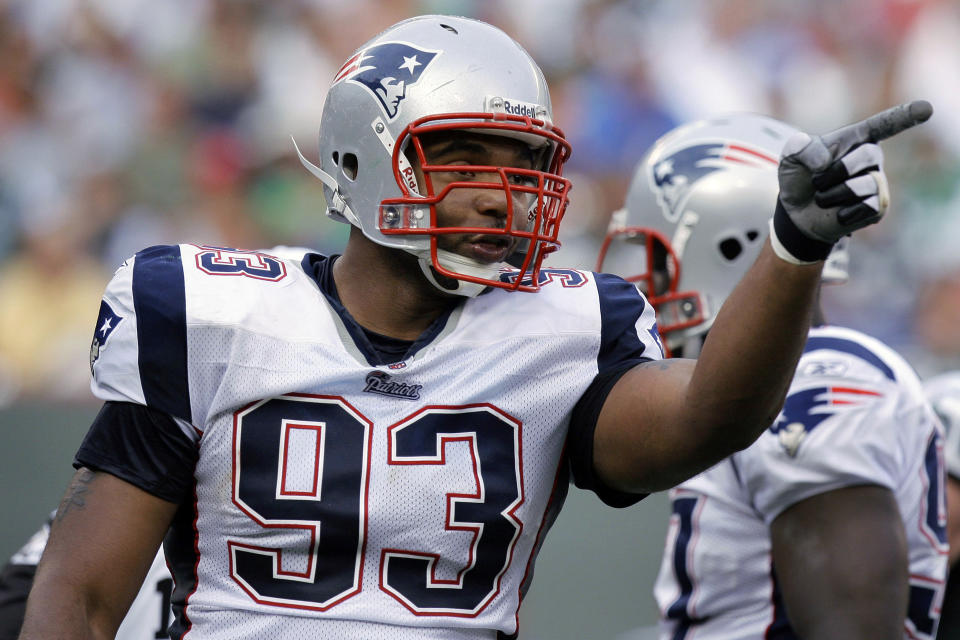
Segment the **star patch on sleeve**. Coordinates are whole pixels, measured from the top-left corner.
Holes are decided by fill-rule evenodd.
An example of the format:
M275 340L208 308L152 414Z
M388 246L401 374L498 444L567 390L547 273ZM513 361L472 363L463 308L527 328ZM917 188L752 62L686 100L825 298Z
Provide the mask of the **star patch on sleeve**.
M123 318L115 313L108 303L104 299L101 303L95 330L90 349L90 366L92 371L95 363L99 357L101 349L104 347L107 341Z

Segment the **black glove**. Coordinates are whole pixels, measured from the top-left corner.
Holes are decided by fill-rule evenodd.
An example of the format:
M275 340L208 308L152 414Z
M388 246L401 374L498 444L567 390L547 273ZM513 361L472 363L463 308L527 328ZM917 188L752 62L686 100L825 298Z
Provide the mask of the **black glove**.
M798 264L809 264L826 258L836 241L856 230L879 221L889 205L889 192L883 168L883 154L876 143L927 120L932 113L932 106L927 101L914 101L884 111L859 122L820 136L798 133L787 140L782 153L778 172L780 192L774 217L771 223L771 241L776 252L782 259Z

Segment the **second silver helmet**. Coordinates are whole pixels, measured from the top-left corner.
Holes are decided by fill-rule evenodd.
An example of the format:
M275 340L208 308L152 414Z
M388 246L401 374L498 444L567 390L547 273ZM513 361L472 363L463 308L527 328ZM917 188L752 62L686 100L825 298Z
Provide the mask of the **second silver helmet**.
M598 270L613 271L638 284L657 310L659 330L671 350L708 331L721 305L756 259L767 236L778 193L777 167L782 146L797 129L763 115L743 113L703 120L679 127L659 139L637 165L623 209L614 212L599 259ZM824 271L824 281L846 280L846 248L838 245Z

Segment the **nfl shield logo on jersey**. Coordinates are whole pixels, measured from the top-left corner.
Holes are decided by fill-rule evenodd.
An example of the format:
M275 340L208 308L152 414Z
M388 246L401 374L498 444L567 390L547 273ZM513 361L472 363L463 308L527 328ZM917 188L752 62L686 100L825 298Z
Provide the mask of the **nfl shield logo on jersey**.
M90 349L90 363L91 371L100 354L101 349L117 326L122 321L122 317L117 315L106 301L102 301L99 312L95 330Z
M399 112L401 102L405 99L407 88L416 83L433 60L441 52L424 50L407 43L397 42L388 42L368 48L348 60L337 73L334 83L346 80L359 84L367 88L380 103L389 120L393 120Z

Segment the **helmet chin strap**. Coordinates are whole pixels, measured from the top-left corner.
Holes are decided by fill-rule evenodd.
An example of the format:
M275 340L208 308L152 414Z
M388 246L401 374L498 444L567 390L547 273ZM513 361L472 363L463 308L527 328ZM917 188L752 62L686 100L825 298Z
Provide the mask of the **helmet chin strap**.
M485 264L464 256L438 248L437 253L439 265L452 272L492 280L497 279L501 269L505 265L501 263ZM487 288L487 285L455 279L455 286L449 287L442 285L437 280L429 250L425 250L416 252L421 269L428 281L443 292L469 297L475 297Z

